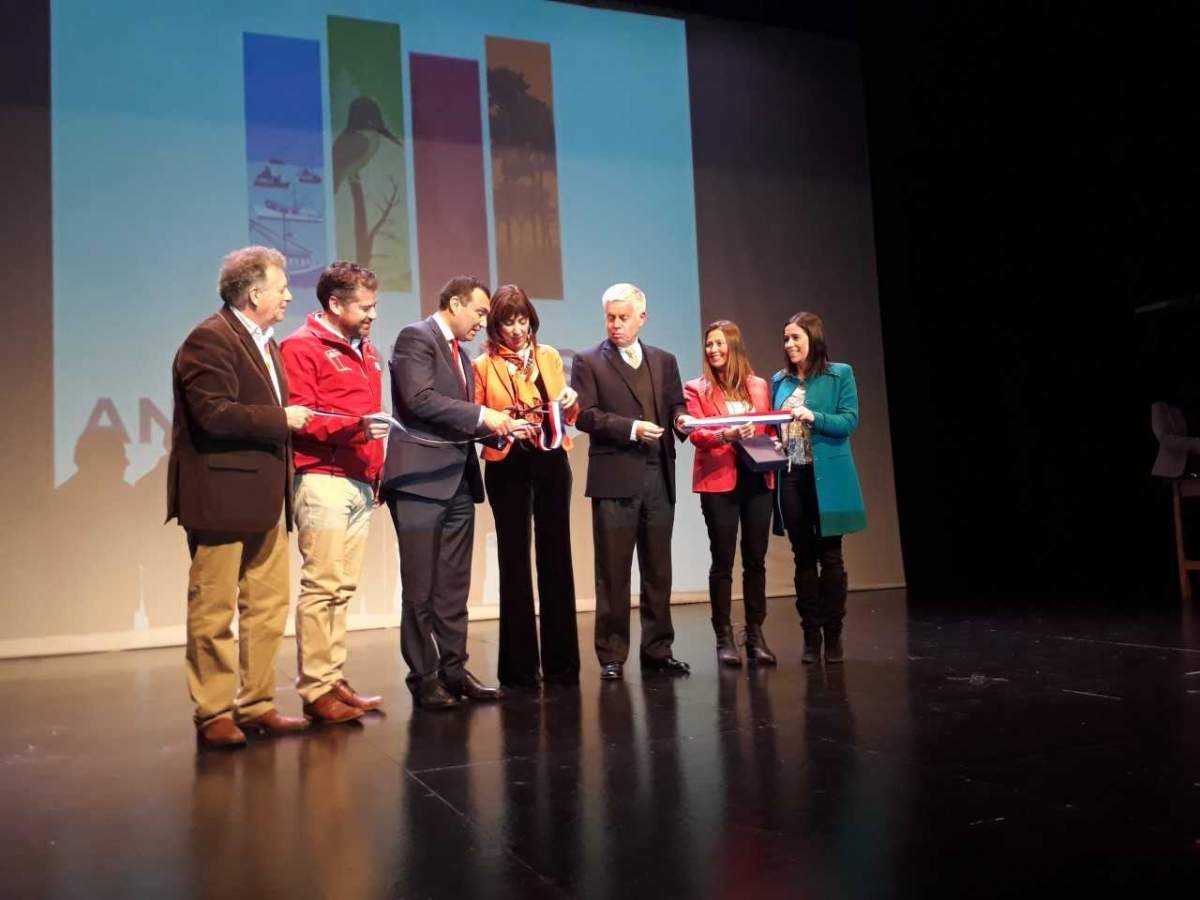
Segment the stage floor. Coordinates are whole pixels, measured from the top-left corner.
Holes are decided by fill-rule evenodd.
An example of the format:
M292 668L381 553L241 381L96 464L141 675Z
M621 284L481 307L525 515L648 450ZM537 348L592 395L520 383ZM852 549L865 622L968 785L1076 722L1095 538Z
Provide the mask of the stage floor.
M585 651L582 686L518 694L498 705L413 715L395 630L352 633L348 674L359 689L388 696L387 716L233 750L196 753L180 648L0 662L3 727L0 731L0 894L6 897L335 898L612 897L1014 897L1026 892L1165 892L1200 875L1200 629L1177 614L910 614L902 590L851 595L845 665L802 667L800 629L789 601L772 600L766 633L782 664L775 670L717 670L706 605L675 607L676 653L694 667L690 678L643 677L634 661L623 682L600 683L594 655ZM497 623L471 624L472 670L494 681ZM287 641L279 659L279 707L295 714L294 643ZM591 635L591 615L580 615L581 636Z

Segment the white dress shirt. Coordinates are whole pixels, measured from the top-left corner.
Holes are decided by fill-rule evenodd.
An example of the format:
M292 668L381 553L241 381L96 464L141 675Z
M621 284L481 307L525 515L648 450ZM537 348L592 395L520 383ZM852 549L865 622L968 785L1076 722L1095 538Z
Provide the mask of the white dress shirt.
M283 400L279 381L272 357L268 349L268 345L274 333L273 327L264 330L236 308L231 306L230 308L239 321L244 325L252 337L267 367L275 393L279 402L283 406Z

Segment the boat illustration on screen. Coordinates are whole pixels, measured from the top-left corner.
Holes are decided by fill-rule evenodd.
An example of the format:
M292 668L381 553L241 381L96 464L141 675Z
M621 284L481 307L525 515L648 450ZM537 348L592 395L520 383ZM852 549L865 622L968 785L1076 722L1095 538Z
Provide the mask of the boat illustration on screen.
M314 287L328 258L325 182L326 176L322 104L321 47L316 40L246 32L243 36L243 63L246 153L243 179L247 189L245 211L250 242L278 249L286 258L289 280L294 289Z
M298 203L285 204L268 198L254 206L254 218L265 220L282 220L294 222L321 223L325 220L322 212L314 208L302 206Z
M274 173L268 164L254 179L254 186L266 188L278 188L280 189L289 187L290 183Z
M249 230L251 241L278 249L286 257L289 279L298 286L311 286L319 276L322 267L325 221L324 174L318 167L293 164L273 157L269 162L253 162L248 166L249 182Z
M321 270L321 263L317 260L309 247L297 241L287 219L282 219L279 228L264 224L261 217L256 216L250 220L250 233L251 239L280 251L285 256L289 279L295 283L305 282L314 278Z

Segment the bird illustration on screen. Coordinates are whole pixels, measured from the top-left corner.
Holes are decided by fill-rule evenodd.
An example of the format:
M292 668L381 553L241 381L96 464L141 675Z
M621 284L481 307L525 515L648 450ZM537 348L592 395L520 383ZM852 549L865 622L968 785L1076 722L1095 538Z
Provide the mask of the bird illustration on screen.
M335 139L332 150L335 194L344 183L358 179L359 173L377 153L381 141L386 138L400 147L400 142L386 126L378 103L370 97L362 96L354 100L349 107L347 126Z

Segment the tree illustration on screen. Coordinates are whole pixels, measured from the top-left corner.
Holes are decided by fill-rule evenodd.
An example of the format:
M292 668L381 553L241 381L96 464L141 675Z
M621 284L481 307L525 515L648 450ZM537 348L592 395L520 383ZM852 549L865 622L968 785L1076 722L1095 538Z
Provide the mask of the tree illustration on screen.
M505 67L488 69L489 122L498 171L494 171L494 203L498 239L515 246L525 244L536 247L557 243L557 192L554 184L556 151L553 116L550 106L530 93L530 86L524 74Z
M335 140L332 148L335 194L345 188L350 189L353 206L353 220L356 261L363 265L371 265L374 241L384 227L389 224L401 192L401 186L393 176L387 177L390 188L386 196L368 198L363 182L362 174L371 164L386 141L403 150L402 141L388 128L379 104L369 96L359 95L349 105L345 127ZM373 224L368 224L370 214L369 203L378 217Z

